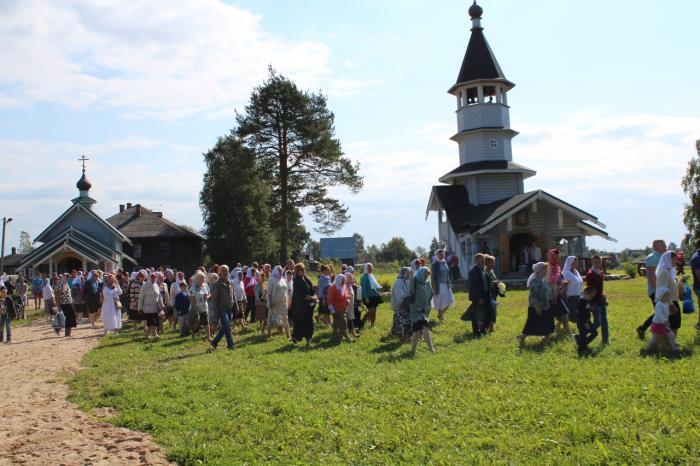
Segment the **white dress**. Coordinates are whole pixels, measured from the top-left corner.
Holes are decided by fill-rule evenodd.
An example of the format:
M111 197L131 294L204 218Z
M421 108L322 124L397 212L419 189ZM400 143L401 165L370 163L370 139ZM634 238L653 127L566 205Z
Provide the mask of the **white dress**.
M121 329L121 311L116 308L116 302L119 298L122 292L120 287L117 284L113 289L108 286L104 286L103 291L102 318L105 331L111 331Z
M268 304L269 308L268 319L268 325L273 326L280 326L288 323L288 287L285 279L276 280L272 277L268 284Z

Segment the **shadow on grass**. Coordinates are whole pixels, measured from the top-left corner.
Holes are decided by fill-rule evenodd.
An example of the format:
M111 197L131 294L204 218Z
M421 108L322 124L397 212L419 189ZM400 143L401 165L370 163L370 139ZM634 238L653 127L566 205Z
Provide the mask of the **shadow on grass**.
M484 338L488 336L483 336L477 335L472 332L468 331L467 333L453 337L453 342L457 344L462 343L480 340L482 338Z
M378 357L376 362L379 364L391 363L395 363L407 360L415 359L416 355L411 351L409 345L409 349L400 353L394 353L384 354Z
M189 359L208 354L208 348L203 351L199 351L190 353L176 355L163 358L156 360L160 363L166 363L183 360Z
M641 357L646 358L652 358L658 361L665 360L673 361L682 359L693 356L693 350L690 348L680 348L680 351L676 352L671 352L668 348L664 347L663 349L657 349L651 352L647 351L646 348L642 348L639 353Z
M383 344L370 350L371 352L376 354L389 353L393 352L400 348L404 343L401 339L397 337L389 338L385 337L387 341Z

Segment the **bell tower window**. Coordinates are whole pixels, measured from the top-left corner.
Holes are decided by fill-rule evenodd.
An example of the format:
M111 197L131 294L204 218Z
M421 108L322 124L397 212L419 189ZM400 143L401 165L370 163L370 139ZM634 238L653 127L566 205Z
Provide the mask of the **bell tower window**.
M497 140L495 139L491 139L489 142L489 144L490 148L495 149L497 148Z

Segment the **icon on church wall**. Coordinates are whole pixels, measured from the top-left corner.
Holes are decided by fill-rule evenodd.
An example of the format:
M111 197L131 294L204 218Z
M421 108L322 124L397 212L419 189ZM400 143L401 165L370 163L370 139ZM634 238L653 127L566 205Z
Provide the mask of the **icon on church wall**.
M527 211L520 211L516 216L516 225L519 226L525 226L529 225L529 215Z

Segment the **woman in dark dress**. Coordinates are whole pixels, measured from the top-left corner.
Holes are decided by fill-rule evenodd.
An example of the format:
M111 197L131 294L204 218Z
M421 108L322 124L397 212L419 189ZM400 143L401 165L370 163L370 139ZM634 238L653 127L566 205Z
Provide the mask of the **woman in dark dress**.
M300 263L295 265L295 275L293 281L293 287L291 308L291 312L294 317L294 326L292 334L292 340L295 344L305 338L306 342L306 349L310 348L312 338L314 329L313 314L315 305L318 301L313 285L309 279L305 276L305 269L304 264Z
M545 279L547 272L547 263L540 262L533 265L533 272L528 280L529 296L529 303L527 320L521 335L518 336L518 342L523 345L527 336L542 336L545 344L549 344L551 335L554 331L554 317L550 308L549 293L548 288L550 287Z
M60 302L60 306L65 316L65 335L66 337L70 336L72 328L77 327L77 318L69 284L68 285L69 274L63 274L60 279L59 292L55 299Z

